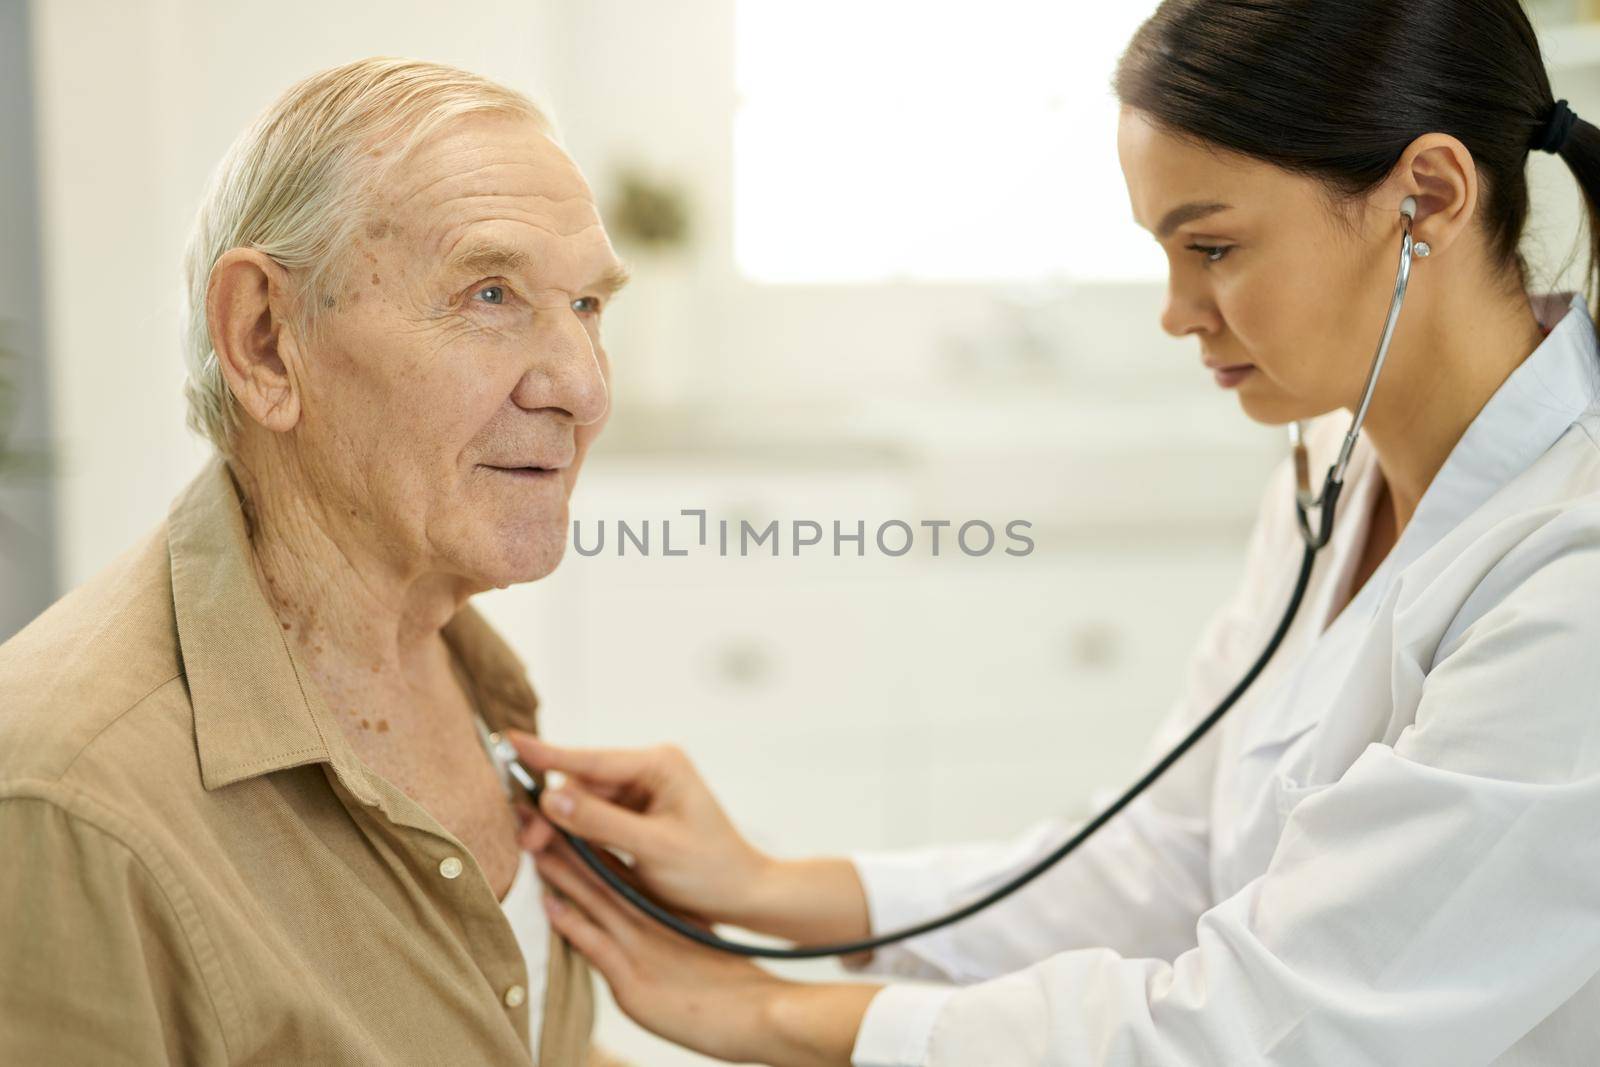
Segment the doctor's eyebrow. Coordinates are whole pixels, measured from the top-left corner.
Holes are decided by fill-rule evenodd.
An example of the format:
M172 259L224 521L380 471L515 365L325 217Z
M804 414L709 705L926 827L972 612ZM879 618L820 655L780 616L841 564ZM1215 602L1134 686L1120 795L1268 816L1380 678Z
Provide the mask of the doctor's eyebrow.
M1157 228L1156 235L1157 240L1164 241L1181 225L1231 208L1232 205L1219 202L1192 202L1180 206L1168 212Z

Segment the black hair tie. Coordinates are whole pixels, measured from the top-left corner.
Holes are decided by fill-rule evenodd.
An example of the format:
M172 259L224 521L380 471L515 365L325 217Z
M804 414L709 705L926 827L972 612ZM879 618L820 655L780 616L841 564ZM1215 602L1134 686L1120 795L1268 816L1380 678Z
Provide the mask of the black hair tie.
M1570 108L1566 99L1556 101L1547 120L1530 147L1535 150L1558 154L1563 148L1578 117Z

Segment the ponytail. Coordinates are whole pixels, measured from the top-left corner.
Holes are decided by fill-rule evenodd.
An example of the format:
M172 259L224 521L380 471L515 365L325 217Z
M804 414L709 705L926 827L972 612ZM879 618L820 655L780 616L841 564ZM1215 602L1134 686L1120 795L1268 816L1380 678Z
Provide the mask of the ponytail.
M1590 257L1583 290L1592 314L1600 310L1600 247L1600 128L1578 117L1566 107L1566 100L1553 102L1541 135L1541 142L1534 146L1558 155L1566 162L1583 196L1588 224Z

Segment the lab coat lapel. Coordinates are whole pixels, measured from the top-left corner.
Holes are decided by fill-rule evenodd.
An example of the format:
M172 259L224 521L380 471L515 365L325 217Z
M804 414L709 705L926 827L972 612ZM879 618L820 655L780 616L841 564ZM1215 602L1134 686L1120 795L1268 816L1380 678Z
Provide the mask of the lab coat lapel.
M1336 682L1348 660L1351 629L1370 619L1372 593L1388 567L1386 563L1348 605L1329 621L1336 596L1349 580L1361 550L1357 537L1369 519L1379 481L1369 444L1360 437L1352 455L1341 512L1336 516L1332 538L1319 557L1300 612L1277 655L1282 659L1265 700L1252 707L1240 728L1240 759L1267 760L1319 721L1331 696L1330 681ZM1285 553L1283 566L1287 572L1290 555L1298 558L1303 549L1297 536ZM1330 448L1325 446L1312 456L1315 471L1322 452L1336 454L1338 441ZM1267 634L1277 620L1263 620Z
M1289 768L1289 777L1303 788L1337 780L1371 742L1393 745L1420 703L1427 675L1448 650L1461 606L1471 598L1483 574L1459 566L1465 549L1482 539L1491 527L1529 507L1529 493L1542 498L1549 490L1522 478L1600 399L1600 352L1586 307L1580 297L1560 307L1561 314L1549 314L1555 295L1534 299L1543 324L1560 319L1543 344L1511 375L1463 437L1436 481L1443 491L1424 495L1429 508L1422 534L1394 556L1397 569L1373 615L1384 623L1368 625L1334 702L1321 722L1300 770Z
M1394 656L1392 626L1373 626L1375 618L1392 618L1396 602L1416 600L1430 567L1412 567L1549 448L1600 395L1600 357L1589 312L1581 294L1561 293L1531 297L1541 323L1556 323L1547 338L1511 374L1475 417L1429 486L1400 539L1357 596L1321 635L1307 633L1322 621L1335 588L1354 566L1379 475L1368 443L1360 438L1352 457L1352 483L1359 484L1362 506L1337 517L1335 539L1325 550L1337 564L1316 591L1314 622L1301 631L1300 662L1283 676L1267 700L1256 707L1241 733L1240 758L1255 763L1270 762L1296 740L1331 718L1342 719L1341 735L1375 741L1393 705L1393 688L1409 670L1418 688L1432 660L1407 666ZM1349 744L1340 744L1319 755L1307 775L1339 775ZM1359 476L1355 473L1356 456L1365 456Z

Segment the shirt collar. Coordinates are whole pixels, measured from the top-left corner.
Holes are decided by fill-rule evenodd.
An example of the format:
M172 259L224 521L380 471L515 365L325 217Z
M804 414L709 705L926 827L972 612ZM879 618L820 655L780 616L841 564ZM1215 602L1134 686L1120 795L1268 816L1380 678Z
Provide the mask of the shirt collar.
M262 592L256 578L238 486L221 456L214 456L174 502L168 515L168 544L180 653L190 696L203 785L210 791L250 777L315 762L329 762L346 786L369 804L376 800L367 772L339 729ZM473 607L467 603L441 631L472 681L484 719L496 730L510 726L530 732L535 730L537 701L518 659Z
M1600 399L1600 347L1584 296L1574 291L1529 295L1537 320L1549 332L1537 348L1511 373L1474 418L1428 486L1403 534L1383 567L1392 575L1419 557L1552 446L1582 414ZM1376 469L1364 472L1366 477L1376 477Z

